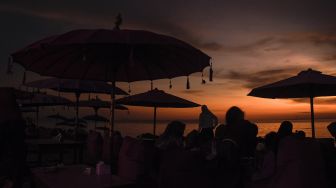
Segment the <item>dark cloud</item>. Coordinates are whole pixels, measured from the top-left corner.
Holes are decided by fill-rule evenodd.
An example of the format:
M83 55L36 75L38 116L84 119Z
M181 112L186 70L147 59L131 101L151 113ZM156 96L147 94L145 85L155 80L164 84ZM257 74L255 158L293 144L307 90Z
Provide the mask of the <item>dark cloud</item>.
M241 72L232 70L226 73L221 73L220 75L216 75L216 77L235 81L239 81L243 83L243 86L250 89L264 85L270 83L289 77L294 75L298 73L303 68L297 67L286 68L273 69L263 70L255 72Z
M67 8L61 7L62 3L58 3L55 7L51 7L42 2L42 5L34 6L33 7L29 4L21 4L18 6L11 4L0 4L0 11L13 12L17 12L22 14L26 14L30 16L39 17L63 23L68 23L85 26L107 27L113 28L115 17L117 13L122 12L122 10L127 9L127 13L124 19L125 27L129 26L143 29L147 29L174 36L184 41L186 41L199 48L206 50L218 51L223 46L215 41L208 41L203 37L199 36L191 29L178 22L172 21L169 15L162 15L162 13L158 12L158 8L153 8L153 9L150 15L142 9L137 9L133 6L139 3L125 4L119 2L116 6L121 8L119 12L115 7L110 10L106 10L106 7L101 6L96 7L98 3L91 5L96 8L90 8L89 4L84 2L79 6L72 6L72 3L67 1L62 5L67 4ZM113 7L114 3L107 3L107 6ZM150 6L145 8L150 9ZM156 13L156 16L152 16Z
M290 33L285 35L277 36L268 36L247 44L234 46L223 46L223 51L232 52L244 53L245 52L252 52L263 51L270 52L293 48L293 45L307 45L304 48L311 47L306 44L314 46L319 47L323 45L328 45L336 49L336 29L335 32L329 33L320 32L308 33ZM296 50L300 50L300 47L296 47Z

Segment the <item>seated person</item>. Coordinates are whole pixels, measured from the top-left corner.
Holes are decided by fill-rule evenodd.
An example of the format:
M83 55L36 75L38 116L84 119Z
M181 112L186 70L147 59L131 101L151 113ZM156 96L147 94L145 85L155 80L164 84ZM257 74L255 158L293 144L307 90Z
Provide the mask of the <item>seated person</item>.
M164 149L162 150L173 148L178 148L183 147L183 136L185 129L185 124L179 121L171 121L167 126L164 132L158 139L156 143L156 146L160 149Z
M283 121L280 125L280 126L277 133L279 141L280 140L284 138L293 134L292 132L293 128L293 124L289 121Z

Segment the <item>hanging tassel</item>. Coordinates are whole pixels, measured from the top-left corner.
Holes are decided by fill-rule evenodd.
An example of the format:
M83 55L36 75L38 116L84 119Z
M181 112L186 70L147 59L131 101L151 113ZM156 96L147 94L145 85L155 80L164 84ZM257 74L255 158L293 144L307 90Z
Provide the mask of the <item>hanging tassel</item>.
M213 75L212 62L210 62L210 66L209 77L209 81L212 82L213 80Z
M170 79L169 84L169 89L172 89L172 83Z
M190 87L189 76L187 76L187 82L186 89L190 89Z
M91 100L91 97L89 92L88 96L88 100Z
M131 87L129 82L128 84L128 92L130 95L131 91Z
M24 71L22 81L22 85L25 85L26 81L26 71Z
M202 80L201 84L205 84L207 82L205 81L203 75L204 77L203 70L202 72Z
M7 71L5 72L8 74L13 74L12 67L13 69L12 59L11 55L8 59Z
M153 81L151 79L151 90L153 90Z

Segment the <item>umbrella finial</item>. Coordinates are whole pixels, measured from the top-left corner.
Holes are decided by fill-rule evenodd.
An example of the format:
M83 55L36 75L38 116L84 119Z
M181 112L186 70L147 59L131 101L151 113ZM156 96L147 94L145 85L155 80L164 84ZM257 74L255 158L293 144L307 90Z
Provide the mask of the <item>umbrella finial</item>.
M116 17L115 25L114 29L119 30L120 30L120 26L122 23L122 17L120 13L118 13L118 15Z
M6 73L9 74L13 74L12 67L13 69L13 63L12 65L13 61L13 60L11 56L9 56L8 60L7 69Z
M187 76L187 82L186 89L190 89L190 87L189 76Z

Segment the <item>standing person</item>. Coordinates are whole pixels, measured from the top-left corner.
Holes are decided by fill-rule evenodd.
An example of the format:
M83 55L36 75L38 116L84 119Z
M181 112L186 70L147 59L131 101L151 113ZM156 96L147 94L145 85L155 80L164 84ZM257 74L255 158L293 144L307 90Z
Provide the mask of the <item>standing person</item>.
M218 122L218 118L210 111L206 105L202 105L201 109L202 111L199 116L199 130L201 133L201 135L205 135L211 137L211 139L214 137L213 132L213 128L217 126Z
M10 88L0 88L0 148L0 186L6 186L21 187L23 175L24 175L26 154L24 139L25 139L25 122L22 117L20 112L19 107L16 102L16 97L14 89ZM5 182L1 182L3 180Z

